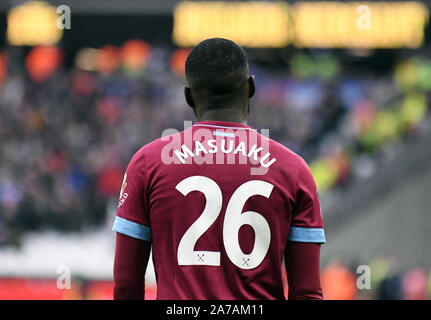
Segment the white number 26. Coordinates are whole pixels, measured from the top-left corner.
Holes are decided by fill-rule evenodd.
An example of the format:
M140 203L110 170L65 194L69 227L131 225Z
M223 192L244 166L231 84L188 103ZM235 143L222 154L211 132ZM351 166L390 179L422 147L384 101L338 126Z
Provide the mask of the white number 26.
M227 206L223 226L223 241L227 255L232 262L241 269L251 269L255 268L262 262L266 255L270 246L271 234L269 225L265 218L259 213L252 211L241 212L247 200L252 196L258 195L269 198L274 186L267 182L259 180L251 180L238 187L232 195ZM190 226L181 239L178 247L177 258L179 265L199 265L220 266L220 252L208 251L195 251L194 248L197 241L210 227L216 220L220 213L222 206L222 191L215 181L203 176L192 176L182 180L175 188L185 196L192 191L199 191L203 193L206 199L205 208L197 220ZM247 224L253 228L255 235L255 240L253 249L249 254L245 254L240 247L238 235L241 227Z

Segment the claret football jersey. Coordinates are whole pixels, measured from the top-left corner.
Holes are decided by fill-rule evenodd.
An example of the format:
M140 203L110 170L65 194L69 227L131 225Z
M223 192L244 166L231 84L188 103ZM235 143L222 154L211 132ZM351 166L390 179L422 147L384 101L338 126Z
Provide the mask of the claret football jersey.
M158 299L284 299L282 275L282 263L287 241L325 243L321 209L314 180L306 163L302 158L284 146L268 138L266 134L243 124L217 121L201 121L181 132L162 137L142 147L131 159L124 177L113 230L128 236L152 242L153 261L156 275Z

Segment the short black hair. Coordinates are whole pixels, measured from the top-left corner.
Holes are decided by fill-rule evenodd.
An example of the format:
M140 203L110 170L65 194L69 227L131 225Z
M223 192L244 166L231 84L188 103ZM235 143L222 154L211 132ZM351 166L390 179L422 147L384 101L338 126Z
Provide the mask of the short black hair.
M223 95L236 93L239 88L246 84L249 74L249 69L246 55L244 50L234 42L230 40L222 38L211 38L203 41L193 48L187 58L185 65L185 71L187 83L192 90L203 92L210 95Z

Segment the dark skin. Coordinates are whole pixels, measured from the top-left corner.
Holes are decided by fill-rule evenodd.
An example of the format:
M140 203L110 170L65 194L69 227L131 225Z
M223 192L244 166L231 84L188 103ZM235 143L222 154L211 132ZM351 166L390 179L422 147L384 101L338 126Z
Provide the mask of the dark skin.
M211 96L187 86L184 87L184 91L186 102L193 110L198 121L212 120L215 121L222 121L247 124L249 103L249 99L253 97L255 93L255 85L254 76L248 76L247 85L242 87L234 97L230 95L225 97L223 96ZM223 105L223 107L214 108L215 105Z

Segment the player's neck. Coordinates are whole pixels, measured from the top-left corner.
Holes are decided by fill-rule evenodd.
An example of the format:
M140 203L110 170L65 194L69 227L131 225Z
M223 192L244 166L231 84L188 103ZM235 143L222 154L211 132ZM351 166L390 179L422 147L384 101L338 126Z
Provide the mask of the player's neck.
M231 108L224 108L220 109L214 109L206 110L200 114L197 118L198 121L221 121L237 123L247 124L247 115L237 109Z

